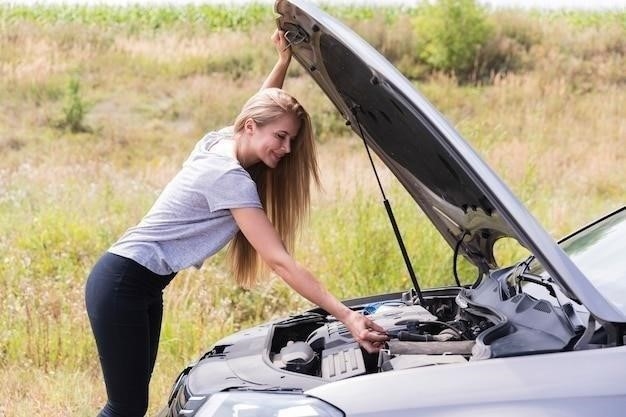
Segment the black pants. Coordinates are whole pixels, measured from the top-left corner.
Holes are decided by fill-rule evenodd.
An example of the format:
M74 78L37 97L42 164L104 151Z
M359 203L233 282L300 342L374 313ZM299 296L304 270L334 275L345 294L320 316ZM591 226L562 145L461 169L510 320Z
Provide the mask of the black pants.
M175 275L163 276L155 274L132 260L106 252L94 267L88 278L86 286L86 305L89 318L95 338L106 386L108 401L98 416L105 417L144 417L148 406L148 388L157 353L160 334L163 306L162 291Z

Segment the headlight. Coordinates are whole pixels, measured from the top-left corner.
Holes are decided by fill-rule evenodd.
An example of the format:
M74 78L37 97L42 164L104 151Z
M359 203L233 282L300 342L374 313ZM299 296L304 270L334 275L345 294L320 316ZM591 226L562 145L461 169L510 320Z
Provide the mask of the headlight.
M211 395L198 411L195 417L294 417L344 417L343 413L329 404L315 398L297 394L268 392L235 391L237 392L222 392Z

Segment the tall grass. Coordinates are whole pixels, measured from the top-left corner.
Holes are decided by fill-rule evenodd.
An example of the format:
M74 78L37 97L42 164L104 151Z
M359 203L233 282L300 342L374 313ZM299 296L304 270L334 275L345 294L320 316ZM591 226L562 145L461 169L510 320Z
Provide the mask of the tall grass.
M223 11L200 7L162 9L57 6L32 8L0 6L0 293L0 406L0 416L93 416L105 397L95 349L82 303L85 277L100 254L128 227L136 223L176 171L197 139L207 130L230 123L245 99L258 88L275 57L268 38L273 27L270 10L251 9L224 16ZM366 9L333 9L405 71L414 71L417 86L457 127L555 238L623 203L626 195L625 101L623 15L609 13L602 19L566 16L525 13L509 14L501 31L526 46L518 72L494 75L489 84L461 87L451 76L422 72L411 56L414 39L409 12L374 13ZM300 237L296 255L341 298L407 288L410 283L360 140L356 139L321 92L294 63L286 85L312 113L318 134L323 190L315 194L312 215ZM247 292L235 287L218 254L201 269L181 272L167 290L161 349L151 388L150 413L162 406L168 389L178 370L222 336L240 328L309 306L275 278ZM376 161L422 286L451 284L451 251L382 164ZM67 119L72 103L84 112L74 119L90 129L64 129L58 123ZM69 88L74 79L81 88Z

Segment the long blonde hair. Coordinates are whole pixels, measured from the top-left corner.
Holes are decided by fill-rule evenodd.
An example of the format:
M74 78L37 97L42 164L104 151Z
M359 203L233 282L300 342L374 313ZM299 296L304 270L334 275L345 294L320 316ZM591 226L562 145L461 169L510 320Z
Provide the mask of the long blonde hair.
M258 92L247 101L234 123L235 134L243 131L246 120L251 119L260 127L272 122L286 114L293 114L300 122L300 128L291 148L291 152L285 155L274 169L270 169L261 162L250 168L250 172L257 185L260 199L265 211L281 238L287 250L291 252L301 222L308 212L310 200L310 187L312 180L319 187L319 177L314 138L310 117L306 111L295 98L279 88L266 88ZM268 270L255 250L242 233L238 232L229 247L228 255L232 271L238 284L244 287L250 287L261 277L267 276Z

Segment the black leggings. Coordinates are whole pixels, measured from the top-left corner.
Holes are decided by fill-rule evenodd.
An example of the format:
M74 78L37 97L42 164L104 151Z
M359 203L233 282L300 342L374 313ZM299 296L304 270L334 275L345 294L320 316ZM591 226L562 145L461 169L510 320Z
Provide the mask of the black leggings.
M98 416L105 417L144 417L148 407L148 388L157 353L160 334L163 306L162 291L175 275L163 276L155 274L132 260L106 252L94 267L88 278L86 286L86 305L89 318L95 338L106 386L108 401Z

